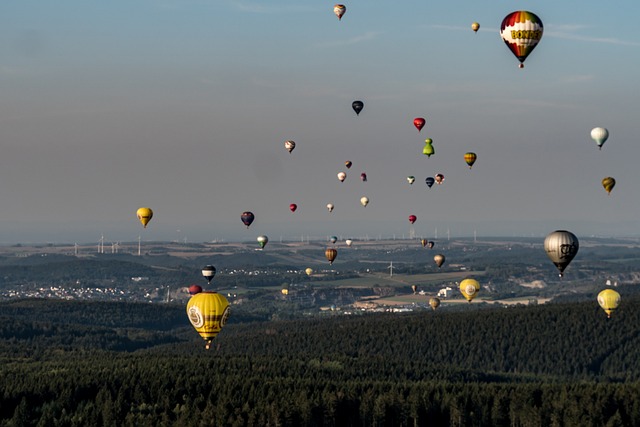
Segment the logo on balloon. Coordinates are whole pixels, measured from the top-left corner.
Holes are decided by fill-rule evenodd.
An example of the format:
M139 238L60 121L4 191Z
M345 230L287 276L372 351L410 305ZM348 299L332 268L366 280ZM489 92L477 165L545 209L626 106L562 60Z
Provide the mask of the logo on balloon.
M199 328L203 326L204 324L204 319L201 313L199 308L195 306L193 306L189 308L188 315L190 321L194 327ZM224 313L228 316L227 309ZM224 321L226 321L226 317L223 316Z

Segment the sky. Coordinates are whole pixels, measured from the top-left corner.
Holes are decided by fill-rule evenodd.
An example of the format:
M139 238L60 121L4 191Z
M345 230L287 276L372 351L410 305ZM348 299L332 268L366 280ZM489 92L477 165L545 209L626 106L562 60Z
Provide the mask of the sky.
M249 241L264 233L272 240L335 236L359 238L470 236L543 236L556 229L568 229L579 236L640 236L639 153L637 137L640 117L640 39L632 17L640 14L640 2L547 1L480 2L468 0L447 2L351 0L341 21L333 14L333 3L313 1L121 0L67 0L63 2L25 0L2 3L0 16L0 244L23 242L95 242L104 234L105 241L166 240L201 242L217 239ZM531 10L544 22L544 36L521 68L498 34L501 20L513 10ZM611 134L601 151L590 137L591 128L605 126ZM152 207L155 216L144 230L134 214L142 206ZM252 211L257 219L248 230L240 221L242 211ZM421 154L425 138L432 138L436 153L428 158ZM444 173L445 183L428 188L424 178ZM470 171L463 159L465 151L477 152L478 160ZM607 175L618 181L608 196L600 182ZM365 109L357 116L351 108L353 100L363 100ZM424 117L427 123L420 133L412 124L414 117ZM289 155L283 141L294 140L298 146ZM359 204L362 195L371 199L366 209ZM347 179L341 184L335 174L347 171ZM469 28L475 20L482 26L476 34ZM407 219L412 213L419 218L412 227ZM332 214L325 209L327 202L336 205ZM290 202L299 205L295 214L289 211ZM411 174L417 179L411 186L405 178Z

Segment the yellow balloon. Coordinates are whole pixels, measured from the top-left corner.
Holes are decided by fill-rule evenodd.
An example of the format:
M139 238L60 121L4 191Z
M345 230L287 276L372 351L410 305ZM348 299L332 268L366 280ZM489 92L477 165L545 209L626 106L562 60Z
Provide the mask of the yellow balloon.
M468 302L471 302L477 295L480 289L480 285L477 280L468 278L460 282L460 290L463 295Z
M136 214L138 218L144 227L145 228L153 216L153 212L150 208L146 207L142 207L138 209Z
M187 314L190 322L203 339L207 341L206 349L209 349L212 341L221 330L226 323L230 313L229 304L225 297L218 293L214 292L201 292L191 297L187 305Z
M608 194L610 194L616 183L615 179L611 177L605 177L602 181L602 185Z
M306 267L305 273L308 275L306 276L311 276L313 273L313 269L309 267L307 269Z
M612 289L605 289L598 294L597 299L600 306L605 312L610 319L612 312L618 308L620 301L620 294Z
M284 288L281 291L281 293L284 295L288 295L289 292L288 289Z
M439 307L441 303L440 299L436 297L433 297L429 299L429 304L432 309L435 310Z

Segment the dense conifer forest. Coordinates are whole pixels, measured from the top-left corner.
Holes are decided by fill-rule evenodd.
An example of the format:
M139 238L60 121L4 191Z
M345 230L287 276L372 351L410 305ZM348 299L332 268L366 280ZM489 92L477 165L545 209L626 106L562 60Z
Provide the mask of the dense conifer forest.
M472 304L460 312L428 311L407 314L391 313L348 316L337 314L321 318L257 322L249 320L238 306L231 319L210 351L187 321L184 305L89 302L31 299L0 302L0 426L115 426L201 425L260 426L342 426L416 426L439 425L470 426L607 426L640 425L640 297L631 297L608 320L595 301L484 309Z

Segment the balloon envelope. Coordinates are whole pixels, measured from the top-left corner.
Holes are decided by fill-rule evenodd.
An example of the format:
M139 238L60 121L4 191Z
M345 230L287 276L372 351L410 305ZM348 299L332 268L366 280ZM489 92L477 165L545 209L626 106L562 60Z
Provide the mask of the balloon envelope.
M332 203L328 203L326 206L329 212L332 212L334 208L334 205Z
M214 277L216 273L216 268L212 265L208 265L204 267L203 266L202 273L203 277L210 283L211 281Z
M225 325L230 314L228 302L225 297L220 294L213 292L200 292L190 298L186 308L187 314L190 322L203 339L207 341L206 348L209 349L211 342L217 335Z
M350 161L345 161L345 165L347 169L351 168L352 164L352 162Z
M436 297L433 297L429 299L429 304L432 309L435 310L439 307L441 303L440 299Z
M468 278L460 282L460 290L462 294L468 302L471 302L477 295L480 289L480 285L477 280Z
M609 133L607 129L602 127L597 127L592 129L590 134L592 139L596 142L599 148L600 149L601 149L603 144L605 143L609 136Z
M364 104L362 101L357 100L352 103L352 107L358 116L363 109L364 105Z
M576 236L571 232L564 230L558 230L547 235L544 241L544 247L547 254L559 271L560 278L562 277L565 269L570 263L577 253L579 249L579 242Z
M262 235L257 237L257 241L262 249L263 248L264 248L268 242L269 240L267 236L266 235Z
M325 250L325 256L331 265L336 258L337 256L337 250L334 248L329 248Z
M339 21L345 13L346 12L346 8L344 5L340 4L336 4L335 6L334 4L334 14L338 17Z
M361 173L361 177L360 175L362 181L365 182L367 181L367 177L366 173L362 172L364 173Z
M431 138L427 138L425 141L425 146L423 149L423 154L428 156L429 157L435 153L435 150L432 144L433 142Z
M480 26L481 25L477 22L473 22L471 25L471 29L475 32L477 32L479 30Z
M346 178L346 173L344 172L339 172L337 175L337 176L340 181L340 182L344 182L344 181Z
M611 177L605 177L602 181L602 185L607 192L609 195L616 183L615 179Z
M540 41L543 34L543 24L539 17L533 13L528 11L515 11L506 16L501 23L500 35L507 46L520 62L519 68L522 68L524 62Z
M362 198L361 196L360 202L362 205L362 206L366 207L368 205L369 201L368 197L364 196Z
M290 204L289 209L292 211L290 212L295 212L297 209L297 205L295 203L291 203L293 204Z
M445 256L441 254L438 254L434 256L434 261L438 267L439 268L444 264L445 260Z
M409 176L408 175L407 180L410 185L414 183L415 181L415 177L413 176Z
M142 224L145 229L147 225L153 216L153 212L150 208L146 207L142 207L138 209L136 213L137 217Z
M331 236L330 238L330 242L333 244L335 244L337 242L338 238L337 236Z
M426 121L424 118L420 117L416 118L415 118L413 122L414 125L418 130L420 132L422 128L423 128L426 122Z
M248 211L246 211L241 214L241 220L246 227L249 228L249 227L252 223L254 221L255 217L253 213Z
M195 295L203 291L202 287L198 285L191 285L188 289L189 294L191 295Z
M307 276L311 276L313 273L313 269L309 267L305 269L305 274L306 272Z
M431 188L435 182L435 179L432 177L427 177L425 180L426 183L429 188Z
M345 242L348 247L350 247L352 245L353 241L352 239L346 239Z
M412 224L414 224L417 219L418 218L414 215L409 215L409 222Z
M286 140L284 144L285 147L288 151L290 153L294 150L296 145L294 141L290 140Z
M605 312L608 318L610 318L613 311L615 311L618 307L621 299L619 293L612 289L605 289L598 294L597 299L600 306Z
M439 173L435 175L435 181L438 185L442 184L442 183L445 179L443 174Z
M477 156L475 153L471 152L467 152L464 156L465 161L469 167L471 169L477 158Z

